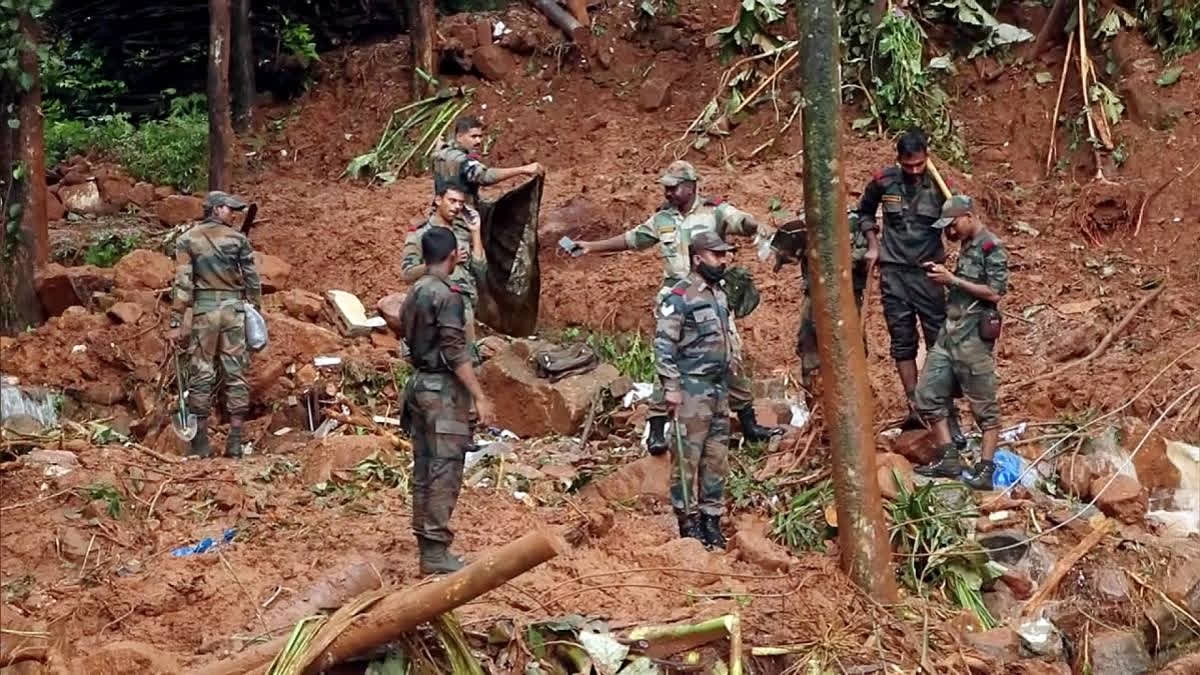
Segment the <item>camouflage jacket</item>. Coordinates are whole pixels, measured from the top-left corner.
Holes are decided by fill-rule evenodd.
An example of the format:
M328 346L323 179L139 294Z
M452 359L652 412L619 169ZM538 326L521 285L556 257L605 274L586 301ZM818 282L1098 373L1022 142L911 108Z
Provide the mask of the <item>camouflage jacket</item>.
M408 359L415 370L423 372L450 372L464 363L470 363L465 334L465 307L463 297L458 287L442 277L428 273L417 280L408 293L400 310L401 335L408 349Z
M261 305L261 282L254 263L252 247L247 237L219 221L208 219L187 230L176 242L176 275L173 294L173 312L178 318L189 306L197 313L212 311L230 300L243 298L257 307Z
M724 291L708 284L696 273L689 273L685 279L676 283L659 306L654 344L658 374L664 389L669 392L682 390L685 380L697 380L718 383L725 383L735 355L731 318Z
M946 257L942 239L942 231L931 227L940 217L945 198L927 171L920 184L911 186L905 182L902 168L891 166L876 172L872 180L865 188L858 209L861 230L865 232L879 229L875 213L882 204L884 223L881 239L879 263L918 266L926 262L942 262Z
M458 243L459 262L450 276L449 281L457 285L468 303L474 306L478 300L478 286L483 284L487 273L487 262L485 258L477 259L472 256L472 237L469 227L460 219L456 219L447 227L453 232ZM424 274L424 261L421 251L421 239L430 228L443 226L440 217L434 214L423 224L409 233L405 240L401 265L401 272L407 279L416 274Z
M468 204L476 207L479 197L479 187L494 184L496 180L496 173L481 162L479 153L469 152L454 140L442 140L433 155L433 170L435 193L443 185L457 182L468 190Z
M962 243L954 272L955 276L974 283L984 284L1001 296L1006 293L1009 279L1008 254L1002 242L991 231L983 230L971 241ZM980 316L985 310L996 308L994 304L975 297L957 286L951 286L948 293L946 331L948 335L962 337L975 330Z
M686 214L669 204L665 205L646 221L625 233L626 244L630 249L643 250L658 243L664 260L664 287L668 288L687 277L690 271L690 257L688 246L692 236L699 231L715 231L723 240L728 234L751 236L757 231L758 224L751 215L719 200L705 199L697 196L692 207Z

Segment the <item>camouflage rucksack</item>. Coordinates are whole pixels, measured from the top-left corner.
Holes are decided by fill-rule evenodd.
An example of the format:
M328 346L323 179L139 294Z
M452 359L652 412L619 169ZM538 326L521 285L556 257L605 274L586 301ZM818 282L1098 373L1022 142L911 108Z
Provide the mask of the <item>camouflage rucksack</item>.
M758 305L760 301L760 295L748 269L742 266L734 266L727 269L723 281L728 303L736 318L743 318L752 312Z

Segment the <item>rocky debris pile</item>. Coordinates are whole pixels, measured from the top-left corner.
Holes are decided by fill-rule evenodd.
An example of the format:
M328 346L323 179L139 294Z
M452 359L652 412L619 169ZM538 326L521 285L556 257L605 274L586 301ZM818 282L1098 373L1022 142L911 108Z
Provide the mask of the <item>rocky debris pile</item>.
M132 208L168 227L173 227L203 218L203 193L191 194L180 194L171 186L156 186L130 178L121 168L106 164L94 164L84 157L77 155L47 173L48 190L47 201L47 220L53 222L73 217L113 215Z

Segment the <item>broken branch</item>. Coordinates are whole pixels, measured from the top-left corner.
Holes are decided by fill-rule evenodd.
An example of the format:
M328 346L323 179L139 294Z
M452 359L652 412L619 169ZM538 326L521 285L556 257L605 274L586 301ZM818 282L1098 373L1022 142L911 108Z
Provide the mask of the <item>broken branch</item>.
M1061 581L1074 565L1106 536L1110 530L1112 521L1105 518L1063 558L1057 563L1045 581L1023 607L1020 616L1027 617L1034 615L1041 606L1053 592Z
M530 0L531 4L546 17L548 21L561 30L573 41L581 44L586 38L588 31L572 14L552 0Z
M1051 173L1056 147L1055 142L1058 123L1058 118L1063 97L1076 34L1072 32L1069 37L1068 44L1059 83L1058 91L1051 122L1051 129L1047 152L1045 170L1047 176Z

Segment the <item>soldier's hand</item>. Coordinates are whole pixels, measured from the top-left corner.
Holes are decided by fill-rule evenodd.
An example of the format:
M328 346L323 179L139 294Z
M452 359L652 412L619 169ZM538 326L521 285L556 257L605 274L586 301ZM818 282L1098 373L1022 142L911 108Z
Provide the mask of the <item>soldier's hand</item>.
M475 402L476 411L480 423L485 426L491 426L495 421L495 412L491 400L486 397L480 397Z
M864 256L864 261L869 269L873 268L877 268L877 264L879 257L879 251L878 247L869 247Z
M954 275L943 265L934 263L926 266L927 277L936 283L943 285L950 285L954 279Z
M669 412L673 415L682 403L682 392L677 390L675 391L669 391L665 393L665 402Z
M468 212L464 214L463 220L469 231L473 234L479 233L481 229L481 223L480 218L477 212Z
M577 241L575 243L580 251L580 255L586 255L594 252L593 243L585 241Z
M545 176L545 169L539 162L535 162L526 166L526 170L529 175Z

